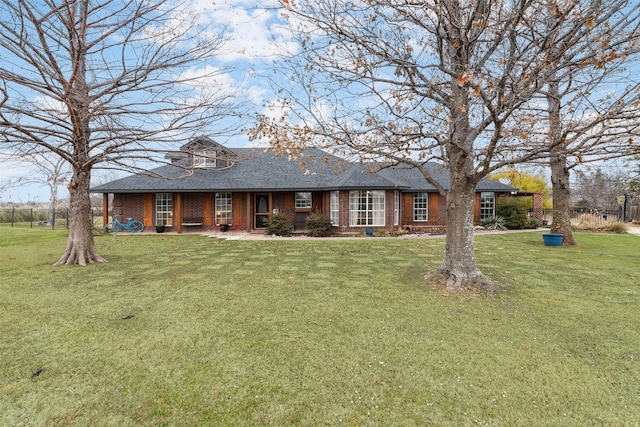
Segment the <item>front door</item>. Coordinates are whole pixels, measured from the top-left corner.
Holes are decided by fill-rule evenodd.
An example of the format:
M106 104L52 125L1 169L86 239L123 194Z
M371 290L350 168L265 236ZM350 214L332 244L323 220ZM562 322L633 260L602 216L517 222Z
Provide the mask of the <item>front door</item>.
M270 217L270 195L266 193L258 193L254 195L254 227L257 229L262 229L266 228L266 222Z

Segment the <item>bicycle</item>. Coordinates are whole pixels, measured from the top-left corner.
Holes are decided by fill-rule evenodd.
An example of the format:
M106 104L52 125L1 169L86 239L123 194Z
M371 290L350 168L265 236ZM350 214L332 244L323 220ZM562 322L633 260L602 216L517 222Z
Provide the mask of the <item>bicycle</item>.
M142 222L138 220L132 220L132 218L127 218L128 223L123 223L118 219L118 214L114 214L115 220L106 224L104 227L104 234L116 234L123 230L133 233L138 233L144 230L144 226Z

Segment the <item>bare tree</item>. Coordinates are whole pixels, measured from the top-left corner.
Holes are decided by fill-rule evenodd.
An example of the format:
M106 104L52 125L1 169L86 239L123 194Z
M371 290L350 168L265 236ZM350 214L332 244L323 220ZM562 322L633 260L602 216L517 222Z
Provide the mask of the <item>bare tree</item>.
M19 144L23 152L37 151L60 157L70 165L72 171L68 184L70 199L70 229L67 248L57 264L85 264L105 261L95 250L90 221L90 177L94 167L121 168L135 171L147 168L150 160L163 161L167 150L200 132L212 133L212 125L234 114L235 95L219 81L224 75L225 69L218 67L213 60L223 47L222 34L211 32L198 21L198 16L182 3L164 0L0 0L0 54L3 60L0 70L0 143L9 149Z
M640 156L628 159L629 167L629 172L626 178L626 183L627 187L626 191L631 194L634 198L640 199Z
M576 245L571 229L570 212L571 206L570 171L582 163L598 161L633 155L640 151L640 81L636 76L639 65L640 35L640 11L627 0L612 0L608 1L592 1L587 8L579 2L555 1L547 11L547 19L542 28L570 25L566 20L557 20L557 16L589 16L585 26L585 36L569 49L564 49L564 39L553 39L553 48L564 50L563 60L553 64L558 70L551 74L545 94L547 103L551 148L549 162L551 174L554 207L553 214L552 232L563 234L563 245Z
M348 1L320 0L313 2L286 1L286 12L302 52L291 56L283 66L287 84L279 84L281 96L254 130L254 137L266 137L276 150L294 155L306 145L317 144L362 159L406 164L419 168L426 179L438 188L447 200L447 226L445 259L435 275L444 279L449 289L459 290L465 287L491 284L477 268L473 248L473 216L475 187L484 176L502 167L546 157L556 141L549 143L544 112L534 108L547 84L569 58L568 52L588 36L592 14L600 11L587 0L578 1L584 14L551 14L555 1L527 0L500 1L480 0L425 0L406 2L387 0ZM443 188L430 176L429 161L438 161L450 170L449 187ZM551 18L559 25L549 25L544 20ZM302 100L298 95L301 89L306 92Z
M621 172L609 172L598 166L584 170L576 170L575 177L574 191L572 192L573 206L594 210L603 211L609 211L617 209L618 206L617 197L625 194L625 182L624 177Z
M18 147L7 155L0 153L0 158L6 164L29 164L33 169L38 171L38 173L15 180L6 184L10 187L17 187L34 184L46 185L49 190L49 204L47 225L53 225L55 212L58 204L58 197L60 186L66 182L69 174L69 164L61 157L35 153L20 153L20 147Z

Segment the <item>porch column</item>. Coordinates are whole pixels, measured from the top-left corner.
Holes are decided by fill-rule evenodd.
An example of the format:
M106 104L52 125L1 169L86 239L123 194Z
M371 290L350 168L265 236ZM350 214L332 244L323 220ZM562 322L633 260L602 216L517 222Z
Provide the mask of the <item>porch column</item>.
M155 225L155 221L153 217L154 208L153 203L153 194L149 193L148 194L144 194L143 199L143 223L146 228L151 227Z
M251 226L253 219L252 209L252 205L251 201L253 193L247 191L246 196L247 201L246 205L247 223L246 221L245 228L247 232L251 232Z
M182 233L183 212L182 199L182 193L174 193L173 201L174 207L174 226L177 233Z
M109 209L109 194L107 193L103 193L103 226L107 224L109 221L109 217L108 213Z
M214 220L214 202L215 194L211 193L205 193L203 197L204 197L203 215L204 216L203 221L203 226L208 227L215 226L216 224Z
M533 195L532 216L540 221L544 220L544 208L543 204L544 198L544 193L534 193Z

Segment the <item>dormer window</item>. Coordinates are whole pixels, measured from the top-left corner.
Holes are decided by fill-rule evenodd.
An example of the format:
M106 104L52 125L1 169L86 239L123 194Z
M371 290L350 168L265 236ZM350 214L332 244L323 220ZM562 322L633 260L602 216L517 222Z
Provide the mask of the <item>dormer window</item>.
M193 168L216 168L216 159L217 153L214 151L200 150L202 151L195 151L193 155Z

